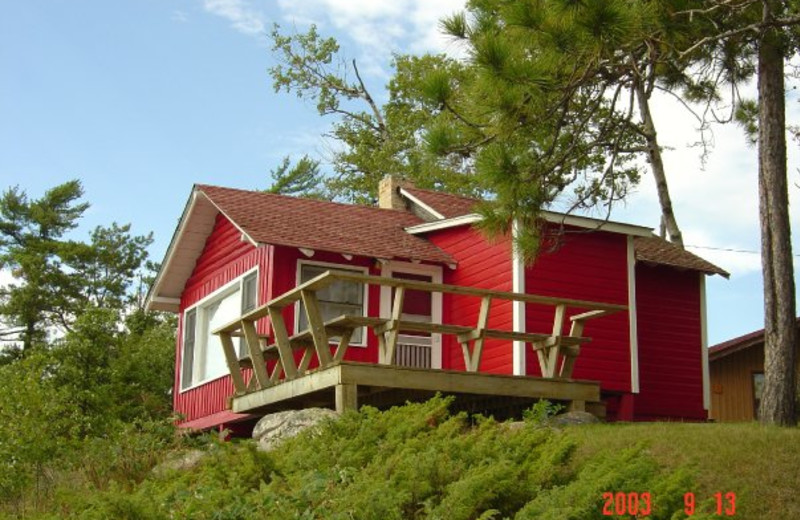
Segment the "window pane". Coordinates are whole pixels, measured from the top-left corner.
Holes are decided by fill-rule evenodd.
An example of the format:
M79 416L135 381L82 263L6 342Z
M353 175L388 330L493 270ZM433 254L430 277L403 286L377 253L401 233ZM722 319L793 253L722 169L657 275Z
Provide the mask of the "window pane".
M192 385L193 369L195 344L196 326L196 310L193 309L185 314L185 318L183 326L183 345L181 367L181 388L187 388Z
M257 305L257 273L251 273L244 278L242 284L242 313L254 309Z
M203 380L214 378L227 374L228 370L220 339L212 331L232 321L240 316L240 293L238 288L221 299L214 302L205 308L206 329L206 346L204 354L204 363ZM238 340L234 340L235 345Z

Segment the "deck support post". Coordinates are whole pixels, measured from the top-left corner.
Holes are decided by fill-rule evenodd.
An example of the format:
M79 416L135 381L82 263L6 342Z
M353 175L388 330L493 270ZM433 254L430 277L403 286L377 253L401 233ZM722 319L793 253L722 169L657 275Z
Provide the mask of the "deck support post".
M399 331L400 322L404 300L405 289L402 285L395 288L395 292L392 313L389 321L384 327L379 327L376 331L379 335L379 363L390 365L394 363L394 360Z
M341 414L347 411L358 411L357 384L337 384L335 388L335 402L336 412Z
M332 361L331 351L328 342L328 337L325 328L317 296L314 291L304 290L300 293L304 305L308 321L309 330L311 333L319 362L321 367L326 367L330 365Z
M241 326L252 363L254 376L258 384L259 388L267 388L271 383L257 333L254 322L246 320L241 320Z
M297 375L297 370L286 327L282 314L282 309L274 307L267 307L268 313L272 326L275 339L275 344L280 358L283 371L287 380L294 379Z
M230 373L235 393L235 395L242 395L246 393L247 389L240 369L238 356L233 344L232 338L230 333L222 333L219 335L220 340L226 359L226 363Z
M571 412L577 411L586 412L586 401L582 400L571 400L568 406L568 411Z

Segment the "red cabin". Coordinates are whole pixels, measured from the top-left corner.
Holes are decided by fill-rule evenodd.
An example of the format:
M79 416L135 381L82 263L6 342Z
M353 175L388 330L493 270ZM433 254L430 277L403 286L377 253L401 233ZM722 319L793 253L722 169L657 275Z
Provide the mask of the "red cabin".
M587 322L583 334L592 339L569 362L568 380L599 382L599 396L609 420L707 420L709 391L704 285L705 276L727 272L653 235L647 227L546 212L541 216L559 243L527 268L513 249L510 236L491 241L473 226L481 217L472 211L476 200L416 188L387 176L381 183L379 207L358 206L196 184L147 300L150 309L179 313L173 407L183 416L182 426L198 429L244 424L268 408L269 400L248 407L232 399L246 392L232 376L235 357L247 358L247 331L231 335L231 352L225 353L226 340L216 333L249 312L265 353L271 337L278 345L284 328L289 342L318 341L311 311L301 312L299 304L281 303L279 314L269 314L264 306L327 271L366 276L372 283L338 280L316 291L314 304L323 321L341 315L384 318L383 323L361 321L348 332L349 343L336 362L373 365L382 364L383 335L390 317L411 325L395 332L391 362L419 371L464 372L472 359L474 373L496 377L485 384L504 386L510 381L542 379L543 360L536 331L567 338L561 321L553 322L552 302L558 319L559 302L588 309L588 302L601 302L620 311ZM323 363L303 361L297 352L292 371L271 368L274 383L299 367L320 373ZM242 372L248 391L265 384L267 375L253 374L253 360L249 358ZM470 359L465 337L480 338L481 352ZM407 286L399 307L394 303L399 286ZM518 299L519 294L542 296L542 303L534 298ZM444 284L427 293L423 284ZM548 373L544 379L559 380L560 373ZM493 296L490 313L487 294ZM438 324L427 328L414 323Z

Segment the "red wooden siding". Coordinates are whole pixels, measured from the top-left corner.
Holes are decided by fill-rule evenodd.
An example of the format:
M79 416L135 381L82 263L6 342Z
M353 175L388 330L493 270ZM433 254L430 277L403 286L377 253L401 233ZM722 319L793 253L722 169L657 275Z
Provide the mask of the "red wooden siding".
M540 254L533 266L525 268L525 293L627 305L628 301L627 268L627 236L611 233L578 231L568 228L562 238L563 242L557 250ZM583 333L593 340L582 347L573 374L575 378L601 381L603 391L631 391L629 326L628 313L623 312L588 322ZM531 332L551 332L553 327L553 306L526 305L526 331ZM529 348L526 352L526 367L528 375L540 375L537 356ZM579 310L569 309L569 314L575 314ZM565 323L565 334L570 324Z
M505 291L512 291L511 271L512 273L510 238L504 237L492 243L478 231L468 226L436 231L428 235L429 240L451 255L459 263L455 270L445 267L443 273L443 283ZM443 298L443 322L473 326L477 323L480 302L480 298L445 294ZM480 370L485 372L507 374L512 374L513 355L511 342L503 340L486 340ZM464 370L464 363L461 347L452 335L445 335L442 339L442 368ZM512 330L512 304L507 301L497 301L492 304L488 327Z
M681 418L703 420L707 414L703 408L702 345L700 288L700 273L639 264L636 268L638 345L640 380L640 392L635 399L635 418L639 420L673 418Z
M254 247L251 243L241 241L241 234L225 217L220 214L201 254L197 261L192 275L187 282L181 300L180 308L178 338L176 348L176 366L174 390L174 410L184 416L186 422L227 410L227 399L233 392L232 384L229 376L225 376L185 391L180 390L181 347L184 310L254 267L259 266L258 301L259 305L268 300L271 293L269 270L271 246ZM259 332L266 333L261 324Z

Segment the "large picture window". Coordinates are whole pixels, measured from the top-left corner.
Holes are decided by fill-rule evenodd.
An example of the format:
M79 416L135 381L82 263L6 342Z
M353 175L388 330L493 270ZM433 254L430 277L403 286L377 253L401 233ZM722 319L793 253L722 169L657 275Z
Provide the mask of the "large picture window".
M184 316L184 327L181 372L181 389L186 389L223 376L228 373L226 361L219 337L211 332L234 320L257 305L257 272L250 272L208 296L196 305L187 310ZM234 338L234 344L241 357L244 346L240 338Z
M323 320L326 321L342 315L348 315L363 316L365 304L365 285L357 283L341 281L337 281L326 288L317 291L317 295ZM304 283L330 270L353 272L364 275L364 270L337 266L330 266L314 264L300 263L299 282ZM355 330L351 339L351 345L364 345L364 332L363 327ZM297 331L308 329L307 313L300 311L297 321L298 325Z

